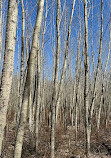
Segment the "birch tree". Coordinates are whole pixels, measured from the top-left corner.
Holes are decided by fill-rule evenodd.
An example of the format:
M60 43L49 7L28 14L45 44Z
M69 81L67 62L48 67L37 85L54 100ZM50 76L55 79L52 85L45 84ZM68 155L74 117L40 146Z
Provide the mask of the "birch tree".
M36 149L36 153L38 149L39 137L38 138L39 130L39 118L40 104L40 63L41 57L39 49L39 43L38 43L37 58L37 95L36 93L37 97L36 95L37 99L36 97L37 101L35 111L35 127L34 131L35 139L34 138Z
M24 43L25 37L24 39L25 29L25 13L23 0L21 0L22 14L22 40L21 53L21 57L20 72L20 80L19 95L19 100L18 105L19 103L18 107L17 122L19 121L20 111L21 106L22 102L23 91L23 87L24 73Z
M85 28L85 58L84 63L85 73L85 77L84 94L84 99L85 121L85 127L86 143L86 154L88 157L90 150L90 145L91 129L91 123L94 107L94 103L96 96L96 90L97 78L99 70L99 68L101 61L101 57L102 45L103 29L103 0L101 0L101 26L100 39L99 52L97 66L94 79L94 84L92 96L91 103L89 107L88 90L89 92L88 83L89 82L88 75L89 68L88 61L88 24L87 20L88 22L87 11L87 0L85 0L84 3L84 12Z
M55 67L55 71L54 76L55 74L54 81L54 87L52 99L52 108L51 113L52 111L51 116L51 158L54 158L54 154L55 142L55 103L57 95L58 85L58 78L59 66L59 62L60 46L60 8L61 10L60 0L58 0L57 3L57 16L56 20L57 34L57 41L56 56Z
M84 86L84 109L85 125L85 129L86 145L86 154L87 158L90 150L90 141L89 137L88 122L88 109L89 103L88 92L89 86L88 88L89 84L89 75L88 77L89 73L89 69L88 58L88 22L87 7L87 0L84 0L84 16L85 32L85 46L84 61L84 69L85 73Z
M35 72L34 74L35 70L35 63L36 55L38 52L39 47L38 49L39 36L41 25L43 13L44 5L44 0L39 0L38 2L38 6L37 17L34 30L32 45L31 51L29 55L28 66L26 81L23 95L23 101L21 111L19 123L17 133L15 148L14 153L14 158L20 158L21 156L23 142L24 130L25 125L26 121L27 111L28 105L28 101L30 90L30 86L33 86L33 79Z
M12 81L14 65L14 56L15 50L16 32L16 25L17 21L18 7L17 2L14 0L9 0L8 6L7 19L6 30L5 47L4 61L3 66L2 76L1 80L0 93L0 156L1 154L2 148L2 144L4 132L4 129L6 125L6 117L8 104L10 92L11 90Z
M111 12L110 15L110 33L109 46L109 50L107 58L105 65L105 68L102 75L102 85L101 92L100 103L98 112L97 121L97 130L99 131L100 124L100 120L101 116L100 117L102 108L104 96L105 86L105 80L107 67L110 56L110 52L111 42ZM101 69L103 69L102 62L101 64ZM104 2L100 2L102 3ZM100 4L102 5L104 4ZM103 20L103 17L102 18ZM103 23L102 24L103 26Z

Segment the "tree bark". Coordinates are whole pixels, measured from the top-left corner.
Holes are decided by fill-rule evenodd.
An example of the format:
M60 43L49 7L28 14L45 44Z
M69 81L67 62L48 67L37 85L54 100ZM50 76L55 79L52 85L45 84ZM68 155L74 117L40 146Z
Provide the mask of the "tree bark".
M2 76L1 80L0 93L0 156L1 154L2 148L2 144L4 132L4 130L6 123L6 117L8 104L10 92L11 90L12 81L14 65L14 56L15 50L16 32L16 25L17 21L18 9L17 2L14 0L9 0L7 16L6 32L5 47L4 61L3 66Z
M41 61L40 56L41 58L39 48L39 43L38 43L37 58L37 96L36 97L37 101L35 111L35 130L34 128L35 140L36 151L37 153L39 142L39 136L38 138L39 134L38 131L39 133L39 118L40 104L40 59Z
M21 156L23 142L24 130L25 125L26 121L27 111L28 105L28 101L30 89L30 85L33 85L33 81L35 69L35 61L38 48L39 36L41 25L43 12L44 6L44 0L39 0L38 5L37 17L36 21L35 26L33 37L31 52L29 55L28 66L26 81L23 95L23 101L21 111L19 123L17 132L16 141L14 152L14 158L20 158Z
M88 123L88 114L89 98L88 94L89 84L89 74L88 76L89 71L88 56L88 22L87 7L87 0L84 0L84 14L85 30L85 47L84 62L84 69L85 73L84 86L84 115L85 123L84 121L85 125L85 133L86 145L85 150L87 158L88 157L90 150L90 132L88 128L89 128Z
M58 78L59 66L59 62L60 46L60 11L61 7L60 0L58 0L57 3L57 16L56 20L57 34L57 45L56 56L55 67L55 71L54 76L55 74L54 81L53 95L52 98L52 106L51 113L52 111L51 118L51 158L54 158L55 156L54 152L55 150L55 104L57 96L58 84Z
M25 13L23 0L21 0L22 14L22 41L21 54L21 58L20 73L20 80L19 95L18 110L17 118L17 122L19 122L20 112L21 107L22 103L23 90L23 86L24 74L24 41L25 27Z

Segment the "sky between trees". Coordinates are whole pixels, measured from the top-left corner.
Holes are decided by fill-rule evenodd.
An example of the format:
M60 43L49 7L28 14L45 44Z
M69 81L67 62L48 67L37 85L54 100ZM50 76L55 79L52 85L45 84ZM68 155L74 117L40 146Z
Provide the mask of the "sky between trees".
M45 57L46 61L45 64L46 72L48 79L52 78L53 57L54 41L54 26L55 28L55 38L56 36L56 7L57 9L56 1L52 0L48 0L48 13L46 25L45 40L44 51L45 49ZM88 38L89 55L90 61L92 60L91 58L91 54L92 48L94 52L94 57L95 65L96 67L97 61L99 44L100 26L100 16L101 2L98 0L90 0L88 4L88 12L89 16L88 21L88 34L89 38ZM80 27L80 21L81 23L81 36L83 39L84 29L84 7L83 0L77 0L75 4L75 8L74 13L73 20L71 28L71 33L69 49L69 55L72 60L71 61L72 67L74 67L77 53L77 40L78 34ZM64 45L66 38L65 34L67 33L67 29L70 17L72 2L71 0L70 1L64 0L65 1L61 1L61 26L60 24L61 48L60 55L61 59L61 63L60 67L62 68L64 52L65 51L65 47ZM110 9L111 4L110 0L104 0L103 9L103 43L102 56L103 68L105 65L105 61L107 58L109 47L110 15ZM33 0L24 0L25 16L26 20L25 35L26 38L27 30L27 25L29 30L30 42L32 39L32 34L34 27L37 14L37 1ZM17 32L16 37L19 41L16 40L15 54L14 69L14 74L18 73L17 72L17 59L19 58L19 62L20 60L21 43L21 39L22 33L21 35L22 19L22 14L20 2L19 1L18 10L18 23L17 27L18 31ZM3 19L4 24L3 31L3 37L5 37L5 32L7 8L8 2L4 0L3 7L4 16ZM45 13L45 9L44 9L44 13L41 30L42 30L44 26ZM91 73L92 71L92 63L91 61L90 67ZM81 42L81 51L83 48L83 42ZM93 40L93 47L91 45L91 40ZM40 38L42 38L42 31L41 31ZM107 68L109 69L110 63L109 64ZM18 69L20 68L20 64L19 63ZM91 28L92 30L92 36L91 33ZM45 8L46 7L46 3L44 7ZM4 40L6 38L3 38L3 42ZM56 42L56 37L55 39L55 44ZM42 43L42 40L39 41ZM65 20L65 16L66 14L66 18ZM18 53L19 53L19 57L18 57ZM65 25L66 22L66 27ZM3 44L4 46L4 41Z

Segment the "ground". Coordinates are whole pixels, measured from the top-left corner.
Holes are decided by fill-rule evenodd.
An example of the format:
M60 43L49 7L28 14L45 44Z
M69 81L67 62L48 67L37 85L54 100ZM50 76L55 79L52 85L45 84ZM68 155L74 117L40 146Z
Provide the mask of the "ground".
M57 125L56 132L56 138L55 153L55 157L58 158L85 158L84 149L85 144L84 133L84 129L82 125L79 126L78 129L77 143L75 145L75 127L70 125L70 123L67 127L67 130L64 130L63 124L60 121ZM47 122L42 122L41 125L39 133L39 147L38 152L39 153L35 154L35 150L33 146L33 137L31 133L29 132L28 123L27 124L25 130L24 141L23 145L22 158L50 158L50 126L49 128ZM111 125L109 124L107 128L103 125L100 126L100 128L99 132L97 132L95 127L92 128L91 145L91 153L89 157L92 158L111 158ZM12 119L10 116L7 120L7 126L5 134L5 139L3 147L3 153L2 157L5 158L13 158L14 147L15 143L16 135L16 128Z

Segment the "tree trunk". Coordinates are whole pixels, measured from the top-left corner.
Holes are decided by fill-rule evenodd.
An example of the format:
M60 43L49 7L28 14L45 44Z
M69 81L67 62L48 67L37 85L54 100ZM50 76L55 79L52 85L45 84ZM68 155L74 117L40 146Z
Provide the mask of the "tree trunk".
M98 115L97 115L97 131L99 131L99 127L100 127L101 109L102 109L102 104L103 104L103 92L105 92L103 91L104 90L103 83L102 83L101 98L100 98L100 105L99 105ZM102 81L103 82L103 81Z
M2 75L1 81L0 94L0 154L1 156L2 144L3 139L5 124L6 126L6 117L8 104L10 92L11 90L12 81L14 65L14 56L15 50L16 32L16 27L17 19L18 9L17 2L14 0L9 0L7 16L6 34L5 45L5 50L4 59Z
M55 71L54 76L55 74L54 81L54 86L52 100L52 106L51 113L52 111L51 118L51 158L54 158L55 156L54 152L55 148L55 105L57 96L58 84L58 78L59 66L59 62L60 46L60 11L61 7L60 0L58 0L57 3L57 16L56 20L57 32L57 45L56 56L55 67Z
M37 58L37 96L36 97L37 101L35 111L35 129L34 130L35 138L34 142L35 140L36 151L37 153L39 142L39 136L38 138L39 134L38 131L39 133L39 118L40 104L40 59L41 61L40 56L41 58L39 48L39 43L38 43Z
M36 21L35 26L33 37L31 52L29 56L28 65L27 76L24 90L23 97L23 102L21 110L20 118L18 127L16 141L14 154L14 158L20 158L21 156L23 141L24 132L24 128L25 126L27 113L28 103L29 94L30 86L33 85L33 81L35 69L35 61L38 48L39 36L41 25L43 12L44 6L44 0L39 0L38 5L37 17Z
M101 60L101 54L102 48L102 44L103 30L103 0L101 0L101 29L100 40L99 53L97 67L95 75L94 82L93 95L91 102L90 109L90 115L89 113L90 116L88 117L92 118L92 117L94 106L95 99L96 93L95 89L96 87L97 78L100 64Z
M60 84L58 90L57 98L56 105L56 120L57 122L58 114L59 106L60 98L63 86L63 82L64 80L65 74L67 63L67 58L69 50L69 43L71 32L71 27L73 16L75 4L75 0L73 0L73 2L71 14L70 20L68 28L68 32L67 37L66 46L64 59L62 72L61 77Z
M84 109L85 125L85 133L86 145L85 149L86 153L87 158L88 157L90 150L90 135L89 131L90 133L88 126L88 114L89 98L88 94L89 84L89 77L88 75L89 71L88 56L88 22L87 7L87 0L84 0L84 13L85 29L85 47L84 66L85 73L84 88Z
M93 113L94 108L94 104L96 95L96 88L97 78L99 70L99 68L101 61L101 57L102 45L103 29L103 0L101 0L101 29L100 40L99 53L97 67L95 75L94 82L93 94L92 94L93 96L91 101L90 108L86 104L88 104L87 100L85 100L85 98L89 97L88 96L88 89L86 90L85 91L86 87L85 85L84 93L84 97L86 97L84 98L85 114L86 118L85 119L85 125L86 141L86 153L87 157L90 151L90 144L91 128L91 121ZM87 47L88 49L88 36L86 39L86 37L88 34L87 32L89 31L86 31L88 26L86 25L88 25L87 22L86 22L85 27L85 39L86 45L85 43L85 48ZM87 77L88 73L87 70L88 72L87 68L88 70L87 66L88 62L85 61L85 84L87 85L88 82ZM85 0L84 7L85 20L86 21L87 21L87 0ZM89 108L89 112L88 113L88 108ZM85 51L86 53L86 48Z
M17 122L19 122L20 112L21 107L22 103L23 90L23 86L24 74L24 41L25 27L25 13L23 0L21 0L22 14L22 40L21 55L21 61L20 76L20 80L19 95L18 110L17 118Z

